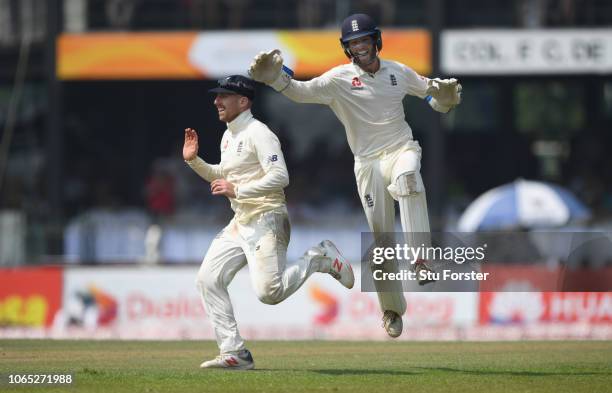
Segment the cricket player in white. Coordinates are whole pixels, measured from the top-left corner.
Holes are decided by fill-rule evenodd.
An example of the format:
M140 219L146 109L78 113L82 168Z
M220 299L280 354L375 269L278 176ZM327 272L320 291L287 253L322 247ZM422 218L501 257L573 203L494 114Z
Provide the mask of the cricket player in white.
M415 235L430 232L424 184L420 174L421 147L413 138L412 131L406 121L402 102L405 95L411 95L426 99L434 110L445 113L460 103L461 86L456 79L429 79L419 75L409 67L400 63L378 58L382 47L381 33L371 18L364 14L354 14L345 19L342 25L341 45L351 63L335 67L322 75L306 82L292 80L292 70L284 66L279 49L263 52L256 56L249 70L251 77L270 86L296 102L324 104L329 106L344 126L349 145L355 157L355 173L359 194L372 233L394 232L395 214L394 202L399 202L402 228L409 246L419 246ZM400 282L375 282L383 315L383 325L390 336L395 337L400 335L403 327L401 316L405 313L406 303ZM421 261L417 261L417 270L429 268ZM393 264L389 269L398 268Z
M354 285L353 270L331 241L326 240L311 248L294 264L286 267L286 254L290 236L290 228L283 188L289 184L288 172L278 138L262 123L254 118L250 110L254 92L253 82L248 78L237 75L220 80L218 87L209 91L217 94L214 102L220 119L228 124L221 141L221 162L216 165L209 164L197 156L198 150L198 135L192 128L186 128L183 152L184 159L193 170L211 184L212 194L227 196L236 215L212 242L197 275L196 284L214 328L220 353L215 359L201 363L202 368L252 369L255 365L251 353L247 350L238 330L227 288L236 273L248 264L253 287L259 300L267 304L277 304L292 295L314 271L328 273L349 289Z

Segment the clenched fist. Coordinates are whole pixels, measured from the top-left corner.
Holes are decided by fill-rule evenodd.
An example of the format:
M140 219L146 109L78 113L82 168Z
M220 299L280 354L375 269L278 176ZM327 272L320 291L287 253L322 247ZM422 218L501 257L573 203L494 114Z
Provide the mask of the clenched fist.
M215 179L211 184L211 190L213 195L223 195L230 198L234 198L236 197L234 185L228 181L224 179Z

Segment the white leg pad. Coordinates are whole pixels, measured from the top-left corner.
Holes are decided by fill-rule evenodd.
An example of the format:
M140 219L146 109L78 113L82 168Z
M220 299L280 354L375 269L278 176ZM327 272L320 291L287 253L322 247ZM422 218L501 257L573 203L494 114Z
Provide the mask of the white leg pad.
M412 247L420 246L422 244L429 245L429 234L430 230L425 190L420 174L417 172L406 172L399 175L396 179L396 183L402 228L405 238L407 244Z

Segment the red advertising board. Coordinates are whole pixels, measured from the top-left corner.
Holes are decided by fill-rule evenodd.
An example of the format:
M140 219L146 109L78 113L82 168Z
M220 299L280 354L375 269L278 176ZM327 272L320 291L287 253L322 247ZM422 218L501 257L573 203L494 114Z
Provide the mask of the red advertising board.
M46 327L50 326L57 311L61 308L62 294L62 269L58 267L38 267L31 268L0 269L0 326L13 326Z
M612 292L480 292L479 318L480 324L541 323L574 323L607 324L612 323Z

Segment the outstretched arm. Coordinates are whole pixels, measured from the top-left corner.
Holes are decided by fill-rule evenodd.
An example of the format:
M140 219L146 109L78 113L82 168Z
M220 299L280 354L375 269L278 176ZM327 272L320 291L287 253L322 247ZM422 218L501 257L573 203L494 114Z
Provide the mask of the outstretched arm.
M433 109L439 112L446 113L461 103L461 92L462 88L456 79L438 79L440 78L431 79L421 76L410 68L402 64L398 63L403 69L405 73L407 93L425 99Z
M222 177L221 166L219 165L212 165L207 163L199 157L197 155L199 149L198 140L198 136L195 130L191 128L185 128L185 137L183 149L183 157L185 161L196 173L207 181L211 182Z
M249 73L254 80L264 83L275 89L294 101L302 103L307 103L330 104L332 100L329 89L330 87L330 80L324 75L318 77L306 82L302 82L293 80L293 71L283 65L283 60L280 50L275 49L268 52L260 52L254 59L249 68Z

